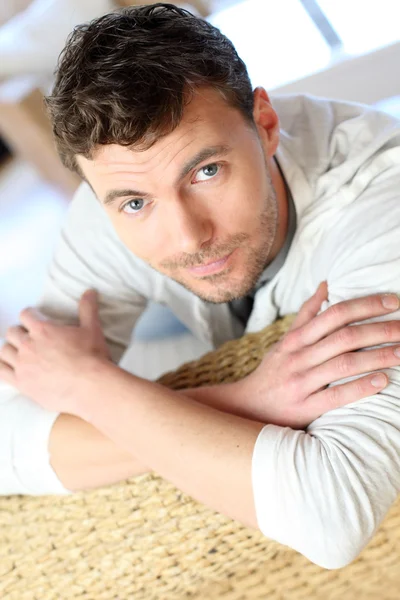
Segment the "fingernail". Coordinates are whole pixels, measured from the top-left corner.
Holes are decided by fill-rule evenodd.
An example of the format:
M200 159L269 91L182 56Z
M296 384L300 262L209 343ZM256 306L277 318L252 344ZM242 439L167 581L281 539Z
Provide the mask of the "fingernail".
M395 310L395 309L399 308L400 302L398 297L394 294L384 294L382 297L382 302L383 306L387 309Z
M373 386L377 388L381 388L385 386L386 384L386 379L384 375L380 374L372 378L371 382Z

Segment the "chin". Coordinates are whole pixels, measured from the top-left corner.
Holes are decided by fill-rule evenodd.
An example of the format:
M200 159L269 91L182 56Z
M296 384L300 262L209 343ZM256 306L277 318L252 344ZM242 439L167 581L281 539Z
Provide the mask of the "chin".
M199 282L183 283L183 285L201 299L211 303L219 304L228 302L246 296L254 286L255 282L249 280L245 277L239 281L237 277L233 278L229 278L229 275L225 276L214 275L209 277L199 285Z
M252 251L248 253L247 260L236 261L221 272L201 277L194 277L184 271L180 273L176 271L165 274L180 284L200 298L208 302L217 304L224 303L246 296L254 287L265 267L265 259L261 258L268 252Z

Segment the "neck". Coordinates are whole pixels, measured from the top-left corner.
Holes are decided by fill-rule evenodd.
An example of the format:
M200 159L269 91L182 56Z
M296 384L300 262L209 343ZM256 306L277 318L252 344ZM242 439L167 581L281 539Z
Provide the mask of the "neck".
M285 242L288 232L288 202L289 202L286 185L276 160L272 157L269 163L271 177L273 186L275 190L278 210L278 225L275 239L270 254L270 261L272 261L278 254Z

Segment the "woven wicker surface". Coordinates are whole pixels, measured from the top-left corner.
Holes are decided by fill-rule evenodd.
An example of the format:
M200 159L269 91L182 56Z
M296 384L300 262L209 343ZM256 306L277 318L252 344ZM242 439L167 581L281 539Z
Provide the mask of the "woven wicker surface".
M400 570L398 563L400 548L400 502L396 502L375 536L357 560L343 569L329 571L316 566L299 554L201 505L155 474L151 473L130 479L120 484L69 496L30 497L26 496L0 497L0 600L181 600L186 599L257 600L362 599L398 600L400 593ZM264 352L289 326L293 317L286 317L260 333L244 336L162 378L160 382L175 388L180 388L239 379L255 368Z

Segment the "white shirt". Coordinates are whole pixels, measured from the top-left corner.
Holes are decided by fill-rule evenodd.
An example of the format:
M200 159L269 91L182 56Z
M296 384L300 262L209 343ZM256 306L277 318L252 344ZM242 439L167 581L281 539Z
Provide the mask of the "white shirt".
M297 229L285 262L273 278L257 292L246 332L260 330L281 316L296 312L324 279L328 280L329 298L323 309L343 300L379 292L400 292L400 124L395 118L362 105L296 95L272 99L281 122L281 141L276 155L296 205ZM303 431L267 424L260 433L253 452L252 479L258 525L265 536L292 547L323 568L338 568L351 562L368 543L400 491L400 371L398 367L385 370L391 382L382 392L324 414ZM52 317L76 323L79 296L91 286L100 292L101 321L115 361L119 360L129 343L132 330L148 299L167 304L196 336L217 345L244 332L226 304L210 306L173 281L149 268L121 244L104 211L87 185L83 184L72 201L39 307ZM48 437L58 413L46 411L5 384L0 384L0 494L68 494L49 464ZM400 317L400 311L369 321L388 320ZM354 377L332 383L336 385Z

